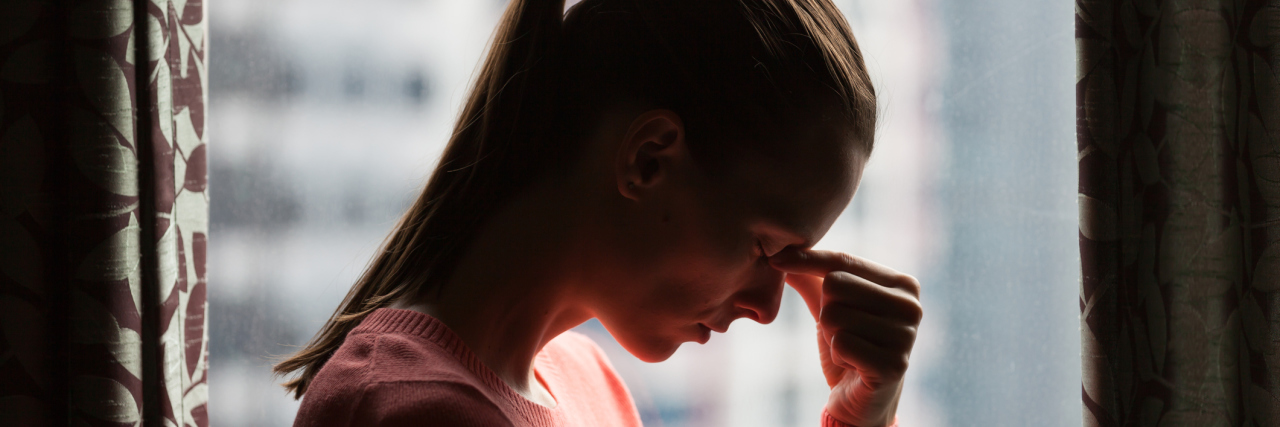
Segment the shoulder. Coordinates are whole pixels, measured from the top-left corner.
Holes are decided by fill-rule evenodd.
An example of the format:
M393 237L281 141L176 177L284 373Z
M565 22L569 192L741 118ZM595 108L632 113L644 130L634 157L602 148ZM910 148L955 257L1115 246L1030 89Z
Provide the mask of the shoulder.
M430 381L439 380L474 383L479 381L454 354L435 343L409 335L385 333L352 335L347 338L334 355L319 371L308 394L313 390L333 391L342 394L350 395L366 385L386 381Z
M483 390L483 382L449 351L434 343L405 334L372 333L350 335L335 354L319 372L308 389L298 413L294 426L375 426L423 425L456 426L499 426L510 425L500 409Z
M471 384L446 381L396 381L374 383L366 385L352 416L352 426L376 425L381 427L412 426L471 427L508 426L514 425L501 409L480 390Z

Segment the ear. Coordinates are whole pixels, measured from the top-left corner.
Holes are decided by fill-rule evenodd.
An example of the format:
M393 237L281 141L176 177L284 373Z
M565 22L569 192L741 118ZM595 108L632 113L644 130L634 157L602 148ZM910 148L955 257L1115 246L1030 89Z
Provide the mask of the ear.
M633 200L638 200L670 177L673 167L686 163L689 156L685 140L685 132L683 124L679 116L670 110L659 109L645 112L633 120L618 148L615 165L615 173L617 188L623 196Z

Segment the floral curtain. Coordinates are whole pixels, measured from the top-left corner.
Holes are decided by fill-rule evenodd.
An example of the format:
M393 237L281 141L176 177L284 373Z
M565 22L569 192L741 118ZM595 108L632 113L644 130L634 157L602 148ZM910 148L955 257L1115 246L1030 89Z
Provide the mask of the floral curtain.
M1084 417L1087 426L1280 426L1280 84L1280 0L1077 0L1075 22L1079 56L1077 81L1080 243L1083 272L1080 294Z
M0 330L0 426L53 426L207 426L206 240L207 226L205 105L206 89L204 4L199 0L3 0L0 7Z

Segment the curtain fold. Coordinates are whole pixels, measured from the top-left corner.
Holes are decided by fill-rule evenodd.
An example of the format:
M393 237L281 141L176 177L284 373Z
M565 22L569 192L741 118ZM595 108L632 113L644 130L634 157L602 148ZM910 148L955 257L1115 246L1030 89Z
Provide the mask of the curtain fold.
M1085 426L1280 426L1280 226L1280 0L1077 0L1075 17L1078 58L1077 88L1081 282L1082 392Z
M0 425L169 426L207 426L207 354L205 261L208 211L205 118L205 42L204 3L200 0L6 0L0 3L0 330Z

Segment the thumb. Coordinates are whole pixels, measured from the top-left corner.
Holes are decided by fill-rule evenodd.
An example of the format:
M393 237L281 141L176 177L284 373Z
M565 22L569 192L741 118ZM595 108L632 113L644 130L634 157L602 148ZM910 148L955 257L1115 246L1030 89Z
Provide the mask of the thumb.
M818 321L820 317L822 301L822 286L823 278L804 274L787 274L785 280L789 285L797 291L805 302L809 310L815 321Z

